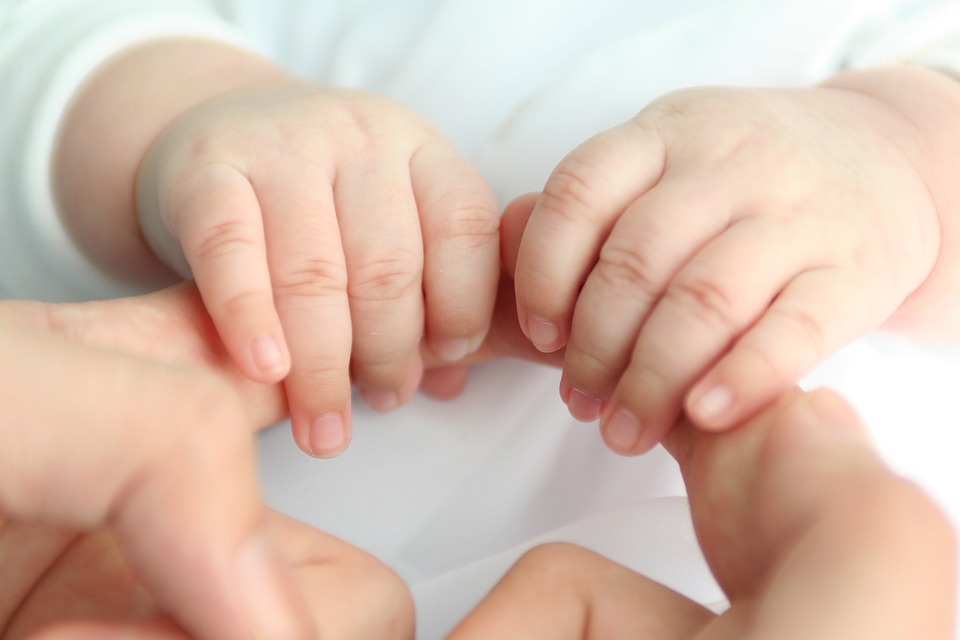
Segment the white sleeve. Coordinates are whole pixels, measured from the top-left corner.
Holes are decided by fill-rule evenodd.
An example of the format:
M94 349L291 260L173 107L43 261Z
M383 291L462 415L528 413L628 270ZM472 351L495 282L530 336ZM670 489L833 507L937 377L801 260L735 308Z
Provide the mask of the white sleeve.
M859 29L851 43L846 66L857 68L902 62L917 64L942 71L960 79L960 3L955 0L907 0L895 4Z
M252 47L245 37L206 2L199 0L0 0L0 84L3 88L3 98L0 102L0 296L52 300L68 300L117 296L140 292L135 285L118 280L101 270L82 253L61 224L51 187L51 157L60 121L77 89L95 68L118 51L141 42L164 37L205 37Z

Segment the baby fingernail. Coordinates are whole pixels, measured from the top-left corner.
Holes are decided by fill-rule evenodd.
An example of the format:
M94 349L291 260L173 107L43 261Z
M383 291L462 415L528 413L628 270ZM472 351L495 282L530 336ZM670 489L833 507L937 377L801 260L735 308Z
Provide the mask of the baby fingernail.
M359 390L360 394L368 405L375 410L379 412L389 412L399 406L399 398L396 391L379 389L360 385Z
M344 448L346 437L346 431L343 417L337 413L329 413L315 419L312 423L310 429L310 444L312 456L325 457L337 454Z
M454 363L461 361L467 356L477 350L486 338L488 330L485 330L480 333L470 338L441 338L433 341L431 347L435 355L445 362Z
M272 336L264 334L254 339L251 344L251 350L254 363L262 373L270 375L285 373L286 366L283 354L278 343Z
M435 342L433 346L434 353L442 360L446 362L457 362L463 359L470 352L470 342L466 339L442 339Z
M695 422L706 423L699 426L710 426L723 419L733 406L734 402L733 390L725 386L718 386L707 391L695 400L691 408Z
M639 441L643 431L642 426L636 416L623 408L616 408L602 426L604 438L607 443L613 450L623 453L632 453Z
M573 417L582 422L591 422L597 420L600 416L602 409L602 402L598 399L587 394L575 388L571 388L567 402L568 410Z
M532 343L542 352L551 352L557 350L560 346L560 332L558 328L554 323L535 317L530 317L527 324L528 335Z

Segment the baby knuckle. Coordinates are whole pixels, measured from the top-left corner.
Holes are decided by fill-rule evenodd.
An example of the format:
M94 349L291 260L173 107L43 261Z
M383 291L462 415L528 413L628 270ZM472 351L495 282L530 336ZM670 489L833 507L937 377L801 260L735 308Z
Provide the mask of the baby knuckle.
M596 266L593 272L600 284L613 294L636 299L640 293L647 299L657 296L663 285L658 277L659 263L656 257L642 245L608 242L602 249Z
M475 199L465 201L461 199L458 205L449 209L444 217L435 238L440 241L456 239L465 241L471 247L481 246L495 240L499 237L500 218L496 208L476 197Z
M795 344L804 346L814 358L826 352L827 339L827 330L821 319L804 308L791 306L778 308L770 313L776 313L775 318L783 334L783 339Z
M608 336L594 334L589 336L577 334L568 346L564 358L564 370L571 382L584 391L596 391L603 388L604 395L611 390L604 388L609 382L607 378L618 374L626 368L630 357L632 344L623 349L610 349L610 344L604 339Z
M348 282L347 292L350 299L359 302L393 301L412 295L421 295L422 283L422 256L414 252L396 249L388 251L378 252L359 261L357 265L351 267Z
M275 297L323 297L345 292L347 288L347 276L345 267L341 261L320 256L299 260L292 266L277 272L274 277L273 287Z
M797 378L805 373L807 365L817 362L827 353L828 337L822 321L802 308L770 309L764 324L764 333L757 339L750 339L750 334L736 345L737 351L750 360L761 370L766 371L771 379L795 382ZM789 345L790 349L785 351L771 347L770 345Z
M699 321L709 326L715 326L729 330L736 329L738 316L736 303L732 294L724 285L710 277L699 277L678 278L668 289L664 296L678 307L690 313Z
M215 310L211 308L211 314L215 311L226 318L233 318L250 310L257 309L265 305L269 306L273 304L269 291L245 290L244 291L234 292L227 296L220 302Z
M339 341L333 336L325 353L315 355L311 358L295 362L295 376L302 388L309 389L311 394L316 394L317 398L334 399L349 386L350 348L350 336L348 331Z
M194 259L202 261L208 261L233 254L250 251L257 248L258 242L251 234L246 225L238 221L226 221L203 228L191 244L189 252Z
M586 161L567 158L555 170L546 183L540 195L538 206L571 222L591 221L595 216L595 206L601 186L596 184L597 180L595 172Z

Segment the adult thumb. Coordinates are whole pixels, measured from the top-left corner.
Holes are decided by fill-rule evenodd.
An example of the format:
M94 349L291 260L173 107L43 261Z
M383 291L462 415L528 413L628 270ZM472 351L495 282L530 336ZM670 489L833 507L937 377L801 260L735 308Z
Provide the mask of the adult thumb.
M255 473L252 430L234 393L224 381L201 370L171 367L117 353L92 349L42 336L0 334L0 361L19 374L4 392L5 417L0 426L0 509L10 518L84 530L110 524L127 563L158 603L190 636L206 640L249 638L305 638L314 636L311 620L297 588L263 532L263 510Z

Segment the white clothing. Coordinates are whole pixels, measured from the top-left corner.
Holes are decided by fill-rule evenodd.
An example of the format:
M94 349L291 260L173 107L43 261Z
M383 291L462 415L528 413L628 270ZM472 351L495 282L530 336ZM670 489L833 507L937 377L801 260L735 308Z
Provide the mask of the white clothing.
M960 74L960 4L953 0L731 0L722 4L706 0L484 0L346 0L326 2L287 0L0 0L0 290L11 296L58 299L112 296L138 290L98 271L74 246L59 224L49 185L50 154L59 117L84 77L110 54L147 38L177 34L205 36L253 47L307 78L380 92L406 103L442 129L487 178L502 204L522 192L537 190L562 156L590 135L627 119L653 98L677 88L707 84L808 85L844 67L910 59ZM266 495L272 505L375 553L409 581L417 599L419 638L441 638L515 558L537 541L564 539L590 546L707 604L723 600L697 550L676 465L660 450L633 460L606 452L593 427L574 424L557 396L558 373L512 361L479 367L465 396L448 404L422 399L384 417L356 404L354 442L347 453L333 461L315 461L297 452L285 427L264 434L261 459ZM925 485L960 524L960 479L949 447L921 448L920 442L940 441L960 420L948 383L960 379L960 357L946 349L928 352L892 339L874 337L853 345L827 363L808 382L839 387L868 418L885 453L900 470Z

